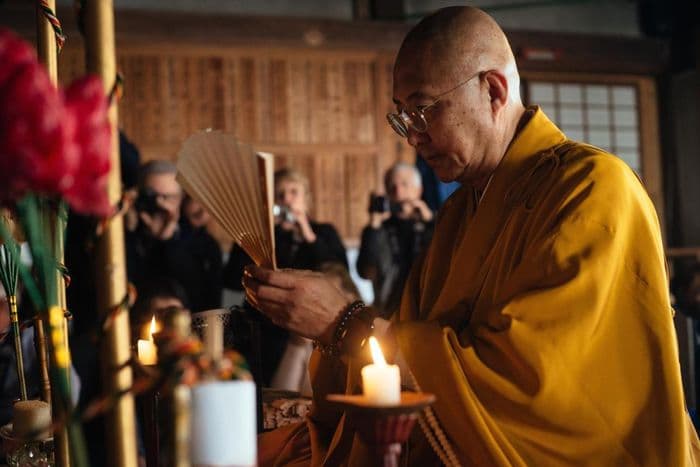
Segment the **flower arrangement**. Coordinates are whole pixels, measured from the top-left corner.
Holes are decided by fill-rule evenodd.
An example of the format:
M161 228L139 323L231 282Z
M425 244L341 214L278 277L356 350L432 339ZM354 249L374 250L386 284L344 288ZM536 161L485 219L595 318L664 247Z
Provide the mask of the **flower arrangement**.
M108 103L101 80L94 76L83 78L73 83L64 91L53 85L45 69L38 61L31 47L8 30L0 30L0 62L4 64L0 72L0 189L0 200L14 202L30 194L63 199L77 212L106 216L110 210L106 189L107 177L110 166L110 148L111 134L107 114Z
M0 217L0 239L3 244L0 254L0 278L9 297L16 293L18 275L35 307L44 319L51 362L51 384L55 400L63 406L62 410L69 418L68 430L75 466L85 462L79 423L71 420L69 374L70 361L64 325L63 280L62 251L69 206L79 213L105 217L112 212L107 193L107 177L110 169L111 129L107 114L109 104L100 78L88 77L78 80L65 89L55 86L44 67L40 64L31 46L8 30L0 30L0 163L0 202L10 213ZM33 257L31 271L20 262L18 256L19 247L11 219L19 225ZM14 314L12 326L16 337L19 331ZM16 345L18 363L21 363L21 348Z

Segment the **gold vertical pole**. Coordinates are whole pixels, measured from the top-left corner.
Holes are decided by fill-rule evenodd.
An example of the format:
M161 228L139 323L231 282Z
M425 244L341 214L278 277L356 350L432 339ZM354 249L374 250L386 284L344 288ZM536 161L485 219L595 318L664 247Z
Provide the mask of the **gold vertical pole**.
M84 3L83 20L85 31L86 61L88 72L97 74L102 78L106 92L110 91L116 81L116 61L113 4L111 0L91 0ZM110 313L122 302L127 293L127 285L123 222L119 215L109 221L98 243L98 264L96 280L99 310L104 313ZM131 388L133 375L129 365L130 355L130 338L128 309L117 310L104 335L102 349L102 364L105 388L108 393L114 394ZM130 392L121 397L108 416L108 458L112 466L137 467L137 453L134 399ZM109 111L112 133L111 170L109 176L108 191L110 203L116 206L121 196L121 186L116 103L112 103Z
M37 2L36 11L37 37L37 52L39 59L45 66L52 82L56 85L58 80L57 47L55 32L41 8ZM58 394L53 394L53 401L51 397L49 378L46 340L44 336L44 320L39 317L35 322L39 336L37 348L41 367L42 386L47 402L52 403L52 418L56 421L65 419L65 413L67 409L57 398ZM57 466L70 467L70 459L69 440L65 424L61 424L54 432L54 448ZM58 262L63 263L63 235L62 230L58 232L54 231L52 236L55 240L54 251L55 257ZM66 305L65 294L65 285L61 273L57 271L60 276L57 285L58 303L64 310ZM46 6L55 12L56 7L55 0L46 0ZM68 338L64 342L66 355L69 355L68 348ZM67 327L64 321L63 333L67 337Z
M59 264L64 264L64 236L66 219L61 217L68 214L67 212L57 212L63 210L57 206L52 206L52 237L54 241L53 250L54 257ZM54 444L57 465L63 467L69 467L71 462L67 424L63 423L55 432L56 438ZM67 401L62 401L57 391L52 391L53 401L52 405L54 418L58 420L67 420L67 415L71 410L63 404L72 404L70 389L70 371L68 368L67 373L69 385L69 392ZM56 267L57 302L59 307L64 313L67 309L66 288L63 272ZM65 337L63 341L64 353L68 359L68 364L70 369L70 355L68 325L65 317L62 321L62 332Z
M57 83L57 76L58 72L57 65L57 52L56 37L51 25L37 2L36 10L37 38L37 52L40 62L45 65L50 78L55 86ZM47 0L47 6L55 12L55 0Z
M37 37L37 54L40 61L46 67L49 77L55 85L57 82L57 52L55 34L50 24L37 2L36 11ZM40 364L42 392L42 399L51 404L47 351L44 329L44 321L40 314L35 319L35 345ZM55 0L49 0L47 5L51 8L55 8Z

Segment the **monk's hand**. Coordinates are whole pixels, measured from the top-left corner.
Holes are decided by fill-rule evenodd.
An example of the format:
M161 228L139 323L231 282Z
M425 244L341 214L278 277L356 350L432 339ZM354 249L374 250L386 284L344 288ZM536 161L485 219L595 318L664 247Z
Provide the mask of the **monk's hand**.
M341 315L349 303L342 291L324 274L310 271L286 269L276 271L252 265L245 267L243 281L247 300L257 309L270 318L273 323L294 333L329 344L333 341L333 334Z

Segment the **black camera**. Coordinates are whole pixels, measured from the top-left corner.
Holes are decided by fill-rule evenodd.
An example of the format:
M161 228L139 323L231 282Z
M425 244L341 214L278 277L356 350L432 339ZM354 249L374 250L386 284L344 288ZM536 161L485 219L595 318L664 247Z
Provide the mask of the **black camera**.
M382 213L389 212L394 215L400 213L402 209L401 203L395 203L390 201L388 197L381 195L377 195L371 194L370 196L369 213Z
M145 189L140 191L136 199L134 204L135 208L138 212L145 212L149 214L154 214L160 211L164 211L164 209L160 206L158 202L158 198L159 194L155 191L150 189Z

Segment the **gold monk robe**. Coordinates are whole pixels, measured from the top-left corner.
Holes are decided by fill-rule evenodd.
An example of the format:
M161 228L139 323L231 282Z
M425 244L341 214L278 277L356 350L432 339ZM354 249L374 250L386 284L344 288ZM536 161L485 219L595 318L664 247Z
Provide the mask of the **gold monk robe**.
M666 467L700 465L700 444L685 409L660 228L652 203L633 171L621 160L597 148L568 140L536 107L534 114L515 138L478 204L472 189L463 186L446 203L439 215L432 243L421 264L415 266L404 293L399 319L394 328L403 356L424 391L436 394L435 412L461 464L479 466L611 466L638 465ZM327 455L348 459L351 465L364 465L357 442L348 442L349 432L341 422ZM304 433L315 441L314 465L321 460L327 445L318 427L329 427L332 417L319 409L315 413L314 431ZM410 466L435 465L435 461L416 427L418 444L409 455ZM320 373L315 375L316 383L329 384ZM348 388L353 388L357 377L350 373Z

